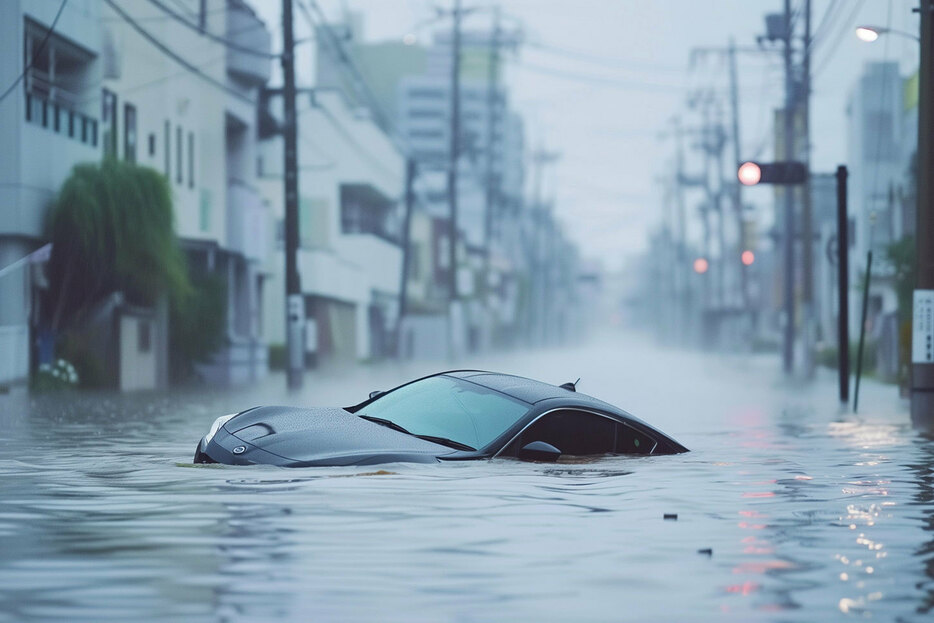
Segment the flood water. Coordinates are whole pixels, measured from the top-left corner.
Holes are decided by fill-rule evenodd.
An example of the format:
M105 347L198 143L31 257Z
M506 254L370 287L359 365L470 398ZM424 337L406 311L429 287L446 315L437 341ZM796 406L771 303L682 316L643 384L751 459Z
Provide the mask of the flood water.
M263 403L346 405L425 371L427 366L381 366L313 375L300 395L287 395L280 375L258 387L219 393L189 391L142 395L0 396L0 621L534 621L812 621L872 618L887 621L930 621L934 597L934 444L914 432L893 388L865 382L860 416L839 410L831 371L807 387L782 380L776 355L715 357L664 350L625 336L609 336L587 347L468 362L558 383L582 377L579 390L617 404L670 434L693 451L677 456L602 459L591 463L547 465L504 460L432 465L295 469L191 465L194 446L216 416Z

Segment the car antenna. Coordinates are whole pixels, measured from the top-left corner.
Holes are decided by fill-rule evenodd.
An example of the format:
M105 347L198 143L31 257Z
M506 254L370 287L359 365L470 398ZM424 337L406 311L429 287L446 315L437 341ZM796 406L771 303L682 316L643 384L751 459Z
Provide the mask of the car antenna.
M560 385L561 388L571 391L576 392L576 385L580 380L580 376L576 381L572 382L567 382Z

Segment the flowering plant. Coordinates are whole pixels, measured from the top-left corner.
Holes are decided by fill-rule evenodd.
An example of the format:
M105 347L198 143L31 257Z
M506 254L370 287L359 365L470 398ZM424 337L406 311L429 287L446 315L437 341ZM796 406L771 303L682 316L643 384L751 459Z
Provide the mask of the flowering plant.
M60 358L51 363L45 363L40 365L35 380L34 387L38 389L57 389L77 386L79 381L79 376L74 366L69 362Z

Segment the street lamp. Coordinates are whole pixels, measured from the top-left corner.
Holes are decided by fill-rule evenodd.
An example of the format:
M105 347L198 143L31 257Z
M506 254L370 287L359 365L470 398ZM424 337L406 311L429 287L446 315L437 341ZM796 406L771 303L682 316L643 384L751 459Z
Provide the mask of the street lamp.
M855 33L857 38L865 42L870 43L876 41L882 34L892 34L897 35L911 39L920 43L920 36L911 33L899 30L875 26L864 25L856 28Z

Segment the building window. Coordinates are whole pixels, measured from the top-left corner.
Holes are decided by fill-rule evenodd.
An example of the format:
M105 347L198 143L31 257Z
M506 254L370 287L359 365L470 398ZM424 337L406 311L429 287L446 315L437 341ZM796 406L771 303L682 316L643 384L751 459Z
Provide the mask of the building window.
M124 157L127 162L136 163L137 129L137 120L136 107L126 102L124 109Z
M171 180L171 157L170 159L171 151L170 147L171 131L171 125L169 120L166 120L164 126L164 173L167 180Z
M148 155L151 157L155 156L156 144L156 137L154 133L150 133L148 136Z
M179 185L183 183L183 164L182 160L183 148L183 131L181 126L176 126L176 181Z
M102 127L102 132L103 154L105 158L117 158L117 95L106 89L102 89L101 121Z
M193 132L188 132L188 188L194 188L195 184L195 172L194 170L195 166L194 161L195 137Z

